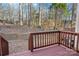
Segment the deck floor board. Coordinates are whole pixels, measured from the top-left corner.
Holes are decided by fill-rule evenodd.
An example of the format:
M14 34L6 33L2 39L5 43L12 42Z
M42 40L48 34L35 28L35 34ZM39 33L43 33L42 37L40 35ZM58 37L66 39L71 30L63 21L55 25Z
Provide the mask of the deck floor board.
M61 45L62 46L55 45L53 45L48 47L37 49L35 49L34 52L30 52L29 50L17 53L10 54L9 56L70 56L77 55L78 57L79 54L76 52L68 48Z

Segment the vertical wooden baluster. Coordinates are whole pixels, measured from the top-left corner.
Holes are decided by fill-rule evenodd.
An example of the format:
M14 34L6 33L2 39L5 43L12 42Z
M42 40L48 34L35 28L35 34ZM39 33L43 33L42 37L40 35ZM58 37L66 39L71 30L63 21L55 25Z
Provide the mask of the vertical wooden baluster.
M79 35L77 35L77 42L76 47L76 51L79 52L78 47L79 49L78 45L79 47L78 43L79 44L78 40L79 42Z
M61 33L60 32L56 35L58 36L57 40L59 40L58 42L59 46L61 42L61 35L60 37Z
M67 33L65 33L65 44L67 47Z
M49 44L49 32L47 36L48 46Z
M65 33L63 33L63 38L64 38L63 43L65 46L64 42L65 44Z
M60 44L62 44L62 32L60 32Z
M62 31L62 41L63 39L62 44L64 44L64 33Z
M39 33L38 35L38 48L39 46Z
M45 43L44 38L45 34L42 34L43 40L42 39L43 45L44 47L44 41Z
M52 45L54 43L55 39L55 33L53 31L52 36L53 34L52 39L53 37L52 41Z
M66 45L66 42L65 44L66 40L66 33L64 33L64 45Z
M46 40L45 38L46 42L46 46L47 44L47 32L46 35Z
M54 44L56 41L56 37L57 39L56 34L58 33L54 33L55 36L54 40Z
M52 39L51 36L51 32L50 34L50 45L51 43Z
M49 32L48 34L47 32L47 46L49 44L48 37Z
M64 36L62 31L62 45L64 41Z
M40 47L42 45L41 40L42 40L41 33L40 35Z
M59 35L59 33L56 33L56 36L55 43L58 43Z
M51 38L51 42L50 42L52 45L52 39L53 41L52 36L53 38L52 31L50 37Z
M54 42L54 37L55 37L53 32L52 35L52 45Z
M56 43L57 35L56 37L57 33L55 33L55 36L54 43Z
M56 33L56 36L55 43L58 43L59 39L59 33Z
M44 47L45 45L45 38L46 34L44 34Z
M73 35L74 43L74 47L73 47L75 51L75 35Z
M48 32L46 36L47 38L47 46L48 44Z
M65 33L63 33L63 45L64 43L65 37Z
M54 36L51 32L51 43L52 45L53 41Z
M35 49L35 37L34 36L36 35L33 35L33 46Z
M65 33L65 44L67 47L67 43L66 45L67 41L67 33Z
M69 49L70 47L70 34L68 34L69 40Z
M36 34L35 36L35 48L36 46Z
M46 41L47 37L46 36L46 32L45 35L45 47L46 45Z
M36 47L38 47L37 44L38 43L37 40L37 35L35 35L36 44L35 42Z
M50 37L49 39L50 32L48 35L48 45L50 45Z
M45 34L42 34L43 38L43 46L45 46Z
M51 33L49 33L49 44L51 44Z
M43 38L44 42L43 41L44 45L42 46L45 46L45 34L43 34Z
M51 36L52 36L50 32L50 43L51 45L52 43L52 37Z
M64 44L62 43L63 39L62 32L60 32L61 34L61 44Z
M69 33L68 36L68 45L67 45L69 48Z
M51 43L52 45L53 41L54 36L51 32Z
M54 43L55 43L56 37L56 33L54 33L54 37L55 35L54 39Z
M70 36L71 34L70 43L70 47L71 49L71 45L72 41L71 43L72 37L71 33Z

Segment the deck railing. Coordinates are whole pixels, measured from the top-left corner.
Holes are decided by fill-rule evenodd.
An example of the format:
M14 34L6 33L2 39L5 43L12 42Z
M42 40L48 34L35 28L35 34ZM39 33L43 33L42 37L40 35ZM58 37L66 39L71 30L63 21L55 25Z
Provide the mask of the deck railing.
M61 31L60 34L60 43L65 46L78 52L79 48L78 44L79 46L79 33L71 32Z
M72 32L58 31L52 31L48 32L40 32L34 33L30 33L29 40L29 45L28 43L29 47L29 51L30 49L32 53L34 48L35 49L36 49L48 46L56 44L60 45L60 44L65 46L78 52L79 48L78 50L79 46L78 48L79 41L78 43L79 37L79 33Z
M0 56L4 56L9 54L9 50L8 43L1 35L0 38Z
M43 32L31 33L29 37L29 50L33 51L33 49L35 49L48 46L55 44L57 44L59 40L58 41L59 37L58 38L59 34L59 31L51 31L49 32Z

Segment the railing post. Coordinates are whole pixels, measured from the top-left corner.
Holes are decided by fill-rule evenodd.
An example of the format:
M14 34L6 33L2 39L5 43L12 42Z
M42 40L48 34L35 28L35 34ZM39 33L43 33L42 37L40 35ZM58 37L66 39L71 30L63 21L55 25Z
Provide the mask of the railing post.
M60 36L61 32L59 31L58 30L59 35L58 36L58 45L60 45L60 38L61 34Z
M30 49L32 53L33 51L33 38L32 34L30 34L29 39L29 51Z
M0 36L0 56L4 56L9 54L9 48L8 43L4 38Z

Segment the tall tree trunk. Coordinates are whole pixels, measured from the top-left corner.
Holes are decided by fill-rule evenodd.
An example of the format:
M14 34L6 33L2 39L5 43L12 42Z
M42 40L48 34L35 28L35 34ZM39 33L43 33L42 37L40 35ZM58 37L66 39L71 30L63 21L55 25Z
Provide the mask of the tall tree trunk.
M21 22L23 26L23 3L21 7L22 11L22 21Z
M41 4L39 2L39 26L41 26Z
M29 28L31 26L32 14L32 3L29 3L28 6L28 11L29 15L28 18L29 16L28 23Z
M28 9L26 12L26 21L27 23L26 24L28 25L28 11L27 13ZM26 7L28 8L27 4Z
M55 9L55 21L54 30L58 29L56 28L57 26L57 22L56 24L57 20L57 9Z
M19 2L19 24L21 19L20 17L21 17L20 13L21 5L20 7L21 4Z
M74 16L76 16L75 12L77 7L77 4L75 3L73 3L72 8L72 12L71 23L71 27L72 29L73 23L73 21L77 18ZM73 30L71 30L71 31L72 31Z

